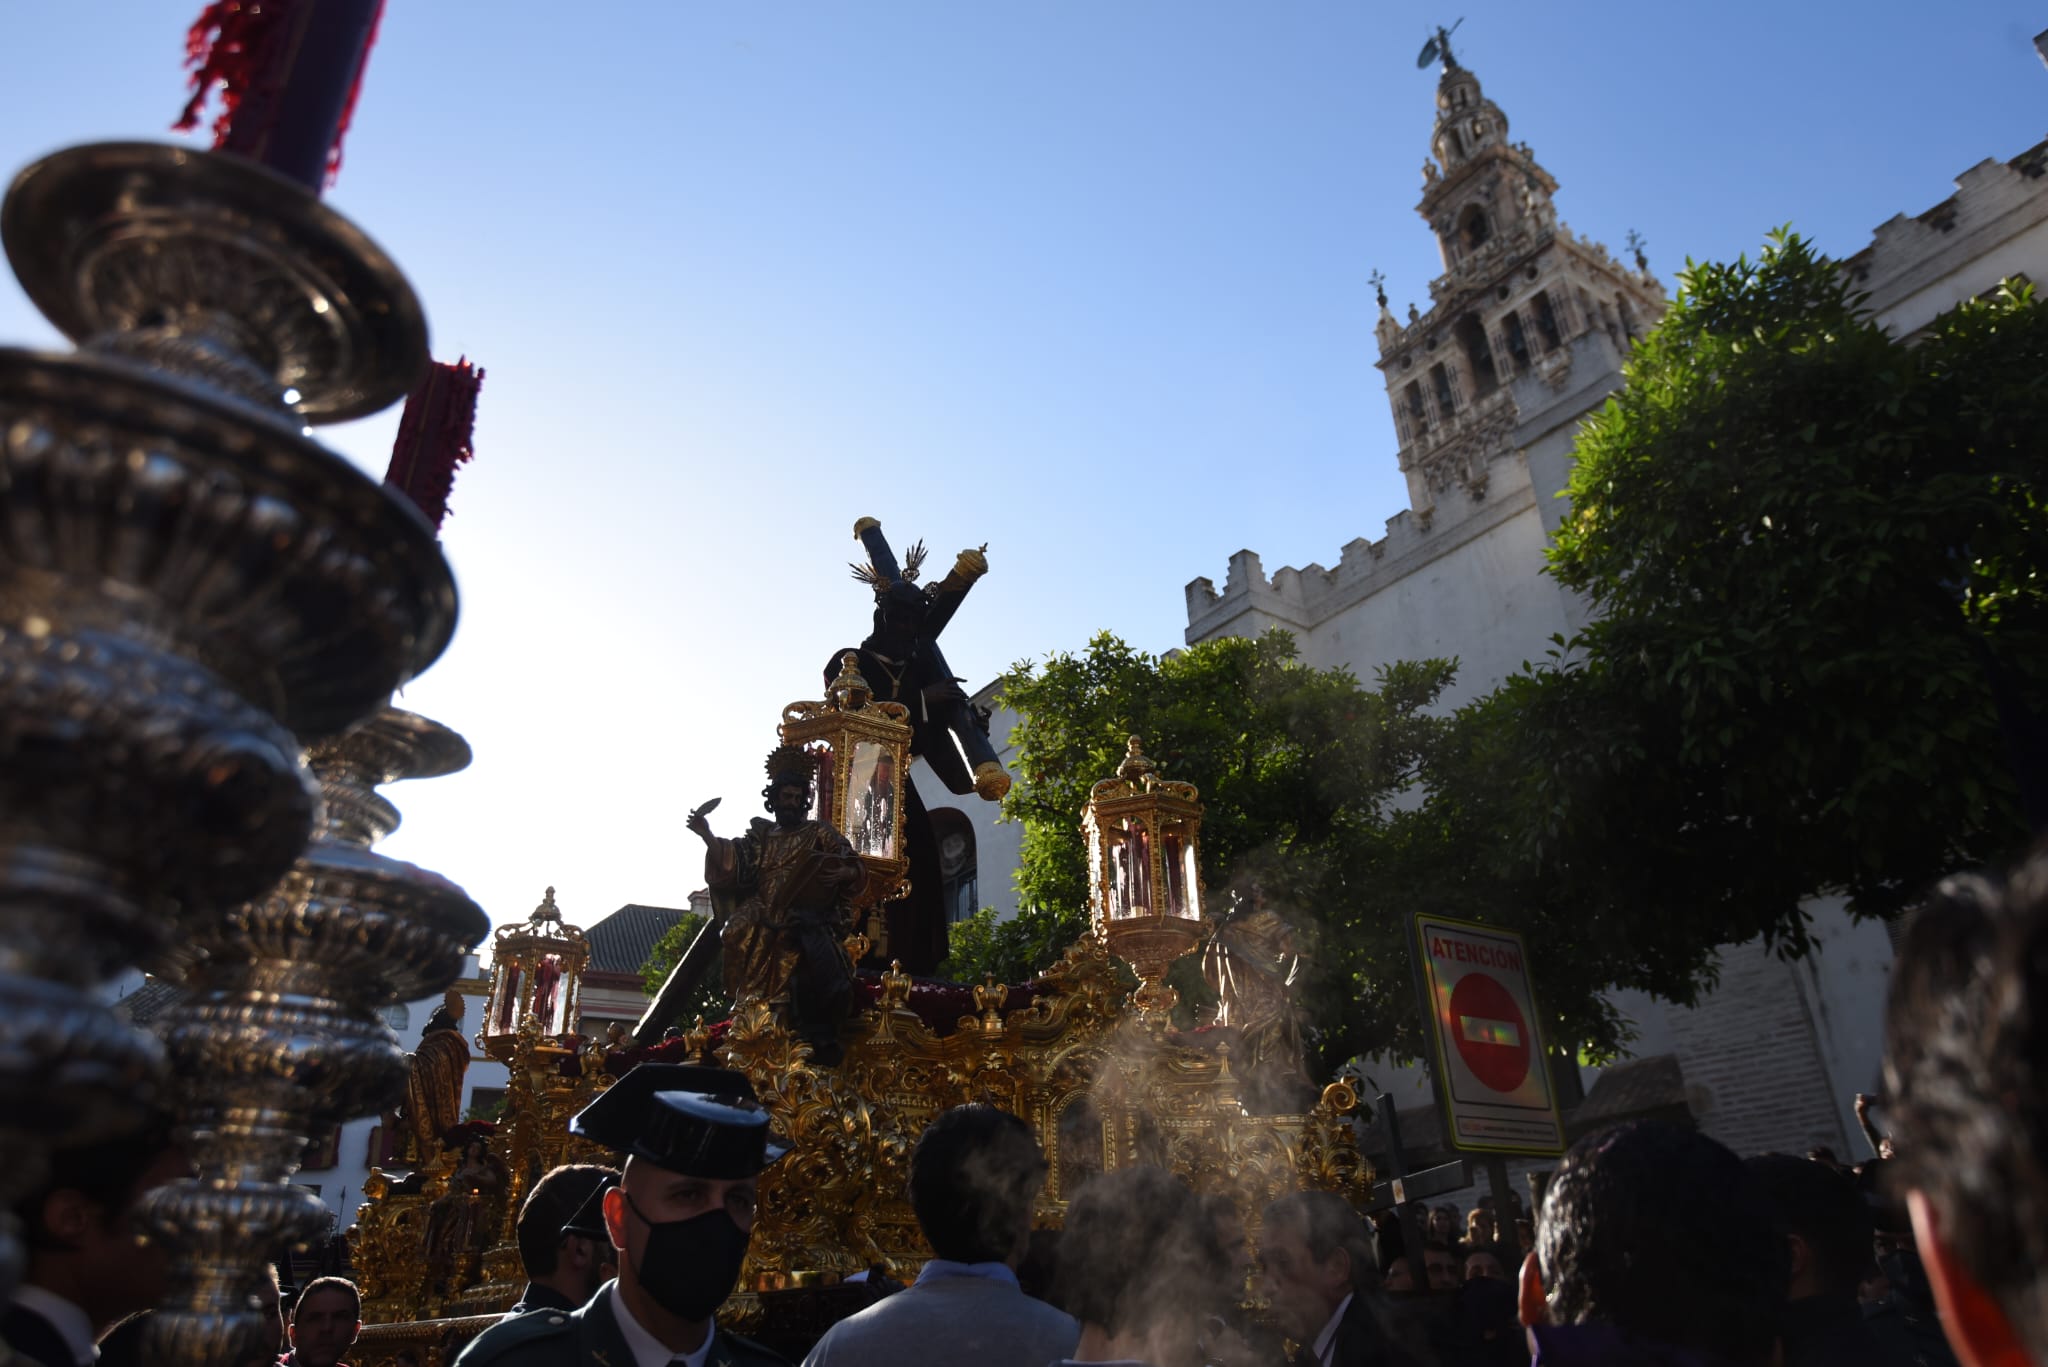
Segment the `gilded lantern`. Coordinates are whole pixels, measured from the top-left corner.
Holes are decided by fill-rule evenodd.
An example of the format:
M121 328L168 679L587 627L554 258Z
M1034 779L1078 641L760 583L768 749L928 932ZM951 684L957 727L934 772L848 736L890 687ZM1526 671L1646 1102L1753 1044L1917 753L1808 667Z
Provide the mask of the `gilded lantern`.
M576 1031L580 1015L580 980L591 950L582 928L564 922L555 901L555 889L550 888L526 922L499 928L492 941L492 982L483 1023L476 1040L487 1056L503 1061L513 1056L521 1023L531 1014L543 1036L559 1037Z
M1159 777L1156 765L1143 755L1139 736L1131 736L1115 777L1094 784L1083 817L1093 889L1093 924L1111 952L1129 962L1142 981L1134 999L1147 1021L1163 1022L1178 996L1162 982L1172 964L1199 944L1204 934L1197 844L1202 811L1195 786Z
M873 700L872 689L859 672L856 653L842 654L840 675L830 684L825 701L792 703L785 708L778 732L783 743L804 747L818 762L814 818L832 825L846 837L866 867L867 879L855 900L856 913L867 912L867 939L874 952L887 953L879 906L907 894L909 860L904 838L904 790L908 777L912 733L905 705Z

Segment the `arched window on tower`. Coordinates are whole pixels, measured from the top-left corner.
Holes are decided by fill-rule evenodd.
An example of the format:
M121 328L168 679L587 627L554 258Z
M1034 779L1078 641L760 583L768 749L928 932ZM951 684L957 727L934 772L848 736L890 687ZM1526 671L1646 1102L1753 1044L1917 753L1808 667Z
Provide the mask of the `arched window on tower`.
M1404 388L1404 404L1409 422L1416 437L1426 435L1430 425L1425 399L1419 381L1412 381Z
M1461 218L1460 234L1464 249L1469 252L1483 245L1492 235L1491 221L1482 206L1474 204L1467 207Z
M1532 302L1534 317L1539 338L1545 351L1556 350L1563 341L1556 313L1547 291L1542 291L1535 296Z
M971 819L957 808L937 807L929 813L940 856L941 900L949 923L960 922L972 916L979 910L976 841Z
M1446 366L1440 363L1430 368L1430 375L1434 395L1439 413L1447 419L1452 415L1456 407L1453 388Z
M1475 400L1483 398L1498 388L1498 374L1484 326L1476 314L1469 313L1460 317L1452 329L1464 353L1473 381L1473 396Z
M1514 309L1505 314L1502 320L1502 331L1504 344L1513 372L1519 374L1528 370L1530 363L1530 353L1524 324L1519 309Z
M1638 328L1634 313L1625 295L1617 293L1616 298L1617 311L1623 332L1631 342L1638 338Z

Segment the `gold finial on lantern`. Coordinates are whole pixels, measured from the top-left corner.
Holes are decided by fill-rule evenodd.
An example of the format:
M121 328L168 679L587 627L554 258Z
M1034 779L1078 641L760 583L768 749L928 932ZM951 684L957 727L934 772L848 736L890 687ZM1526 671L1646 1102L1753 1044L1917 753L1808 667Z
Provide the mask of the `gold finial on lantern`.
M832 707L842 712L857 712L866 707L873 697L872 687L858 670L858 652L847 651L842 654L840 673L828 688L828 700Z

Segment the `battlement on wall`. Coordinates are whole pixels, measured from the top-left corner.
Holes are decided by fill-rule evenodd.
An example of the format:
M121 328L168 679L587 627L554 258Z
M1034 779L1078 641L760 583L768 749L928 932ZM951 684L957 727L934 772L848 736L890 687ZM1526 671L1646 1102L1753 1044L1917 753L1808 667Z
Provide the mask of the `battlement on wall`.
M1841 263L1856 285L1869 293L1872 311L1881 313L1968 262L1989 254L1998 244L2048 216L2048 140L2007 161L1987 159L1956 177L1956 193L1919 214L1898 214L1875 229L1871 243Z
M1435 558L1534 502L1524 472L1521 477L1481 480L1473 490L1453 490L1432 508L1403 511L1385 520L1385 534L1377 540L1359 537L1343 545L1335 568L1315 563L1265 572L1260 554L1246 548L1231 555L1221 591L1210 577L1196 577L1185 586L1189 643L1220 633L1249 636L1276 625L1297 632L1308 632L1345 607L1399 580L1420 562ZM1495 467L1520 463L1515 452L1504 452L1491 464Z

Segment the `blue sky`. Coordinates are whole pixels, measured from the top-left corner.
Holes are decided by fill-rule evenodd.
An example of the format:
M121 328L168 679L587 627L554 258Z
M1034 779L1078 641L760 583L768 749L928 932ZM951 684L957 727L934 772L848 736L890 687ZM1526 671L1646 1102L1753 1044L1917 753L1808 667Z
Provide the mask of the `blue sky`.
M464 594L464 622L447 657L402 700L465 731L479 754L469 773L393 792L409 823L385 848L461 881L497 919L522 917L552 883L569 917L589 921L627 901L678 904L701 879L686 808L719 793L728 832L750 811L781 704L818 694L821 663L866 630L867 598L846 574L854 518L876 515L900 545L925 538L937 563L986 540L993 568L946 635L949 659L976 686L1013 660L1079 646L1105 626L1154 651L1180 643L1184 584L1249 546L1272 568L1334 558L1406 504L1371 338L1374 267L1400 310L1442 267L1415 212L1436 79L1413 62L1433 23L1465 16L1456 49L1559 182L1562 219L1615 249L1636 228L1667 285L1684 257L1729 258L1788 220L1836 255L1857 250L1883 219L1928 208L1976 161L2014 156L2048 132L2048 74L2029 44L2048 12L2005 2L1638 5L1328 0L1269 3L553 3L391 0L333 202L394 253L427 303L437 355L487 366L475 462L460 479L444 541ZM0 161L9 173L46 151L87 140L164 137L183 99L182 32L199 0L0 1L9 79L0 85ZM381 475L397 411L321 434L352 461ZM0 339L40 346L56 340L9 279L0 285Z

